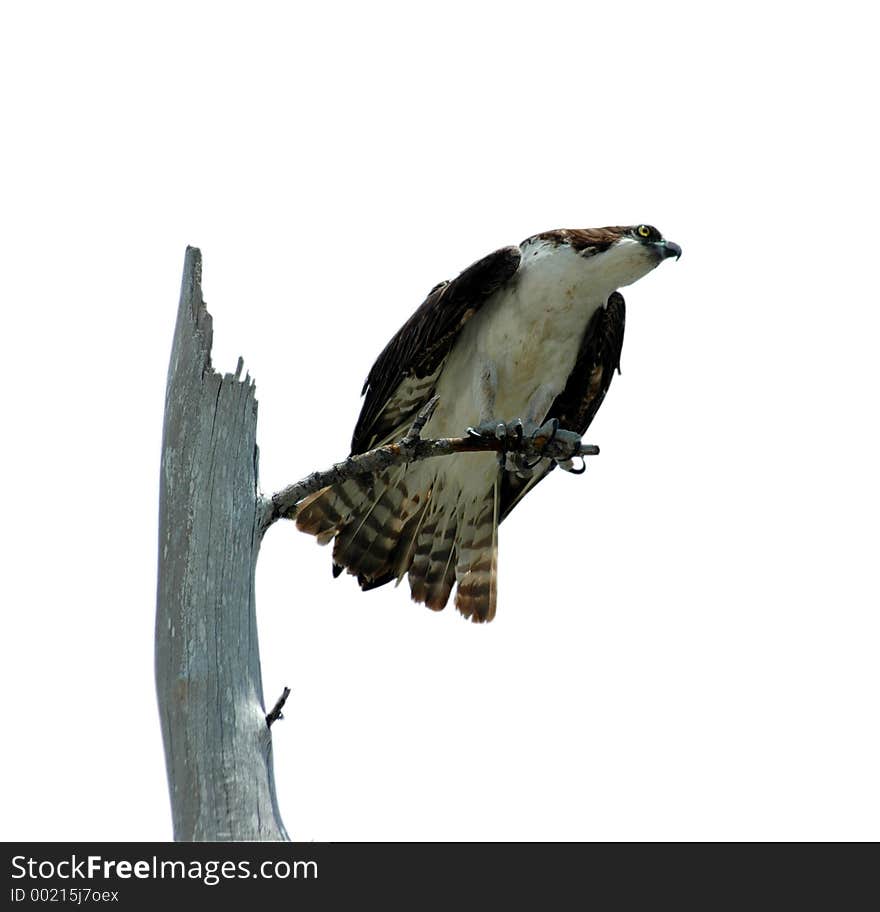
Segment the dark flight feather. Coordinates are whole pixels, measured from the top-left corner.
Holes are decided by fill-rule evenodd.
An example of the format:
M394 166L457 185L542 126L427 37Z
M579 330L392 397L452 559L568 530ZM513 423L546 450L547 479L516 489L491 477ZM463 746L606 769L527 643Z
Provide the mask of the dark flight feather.
M362 391L366 396L352 439L352 454L363 452L414 415L433 394L432 376L441 368L462 328L489 296L514 275L520 263L521 253L519 247L509 246L498 250L474 263L453 280L435 286L422 304L385 347L371 369ZM404 398L405 414L391 404L396 391L407 381L413 383L414 395Z

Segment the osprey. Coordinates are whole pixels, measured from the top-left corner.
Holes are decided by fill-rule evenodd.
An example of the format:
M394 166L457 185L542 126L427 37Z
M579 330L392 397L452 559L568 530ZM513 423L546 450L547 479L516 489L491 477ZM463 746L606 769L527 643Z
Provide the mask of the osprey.
M472 264L455 279L438 284L382 351L369 373L361 394L366 397L352 437L352 455L403 437L421 407L434 395L440 399L422 434L426 438L457 436L476 425L478 433L534 433L546 421L583 435L598 410L620 363L626 307L617 289L637 281L670 256L680 257L681 249L649 225L592 229L560 229L533 235L518 246L505 247ZM325 544L334 539L333 576L347 569L366 591L408 575L412 598L437 611L445 606L456 583L456 608L477 623L494 618L496 603L498 524L557 463L548 457L529 467L510 455L500 458L492 452L425 460L327 487L305 499L296 512L297 527Z

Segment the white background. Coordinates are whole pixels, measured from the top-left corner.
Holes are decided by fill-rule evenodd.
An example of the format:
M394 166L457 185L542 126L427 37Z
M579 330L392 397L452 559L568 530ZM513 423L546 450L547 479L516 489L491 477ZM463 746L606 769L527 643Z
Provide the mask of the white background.
M215 321L214 364L230 371L240 353L257 381L262 488L268 493L344 455L371 360L432 286L491 250L546 228L653 222L685 252L630 289L623 368L587 438L603 448L581 479L556 473L501 528L499 617L482 628L410 603L405 586L361 594L350 577L332 581L329 553L285 523L269 531L259 563L257 595L266 702L291 685L286 719L273 729L280 804L294 839L880 839L878 692L877 247L876 61L865 3L478 3L460 4L5 4L0 27L2 98L0 273L6 388L3 413L2 839L170 839L171 830L152 670L160 441L166 373L186 243L203 249L205 295Z

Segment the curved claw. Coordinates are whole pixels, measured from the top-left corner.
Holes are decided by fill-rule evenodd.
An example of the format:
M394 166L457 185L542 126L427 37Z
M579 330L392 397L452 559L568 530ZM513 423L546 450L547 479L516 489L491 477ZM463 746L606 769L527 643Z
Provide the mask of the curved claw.
M581 464L579 468L574 468L573 464L571 459L562 460L558 460L557 463L563 470L571 474L580 475L586 471L586 462L583 456L579 455L577 457L581 460Z
M533 420L516 417L505 422L494 419L485 420L475 427L467 427L468 435L481 438L492 437L501 442L498 453L499 465L526 478L545 459L552 459L569 473L579 475L586 471L586 463L581 454L581 436L573 431L561 428L558 418L551 418L539 426ZM523 439L528 436L534 443L533 450L542 455L550 444L555 444L555 452L569 452L568 457L538 455L537 459L529 462L524 459L521 452ZM582 460L580 466L576 469L571 462L576 455Z

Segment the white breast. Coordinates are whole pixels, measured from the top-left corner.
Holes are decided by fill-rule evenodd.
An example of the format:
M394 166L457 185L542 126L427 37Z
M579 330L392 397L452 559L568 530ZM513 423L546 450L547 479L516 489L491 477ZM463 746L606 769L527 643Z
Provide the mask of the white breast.
M441 401L430 427L431 433L456 435L480 420L479 367L491 362L497 371L496 417L503 420L522 415L532 395L542 384L551 388L554 394L562 391L576 360L586 326L595 311L604 306L610 293L621 283L612 253L585 258L568 247L539 243L524 246L523 261L514 280L494 295L467 324L452 351L436 388Z

